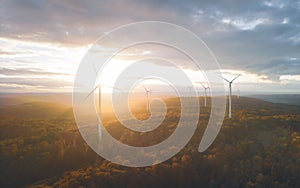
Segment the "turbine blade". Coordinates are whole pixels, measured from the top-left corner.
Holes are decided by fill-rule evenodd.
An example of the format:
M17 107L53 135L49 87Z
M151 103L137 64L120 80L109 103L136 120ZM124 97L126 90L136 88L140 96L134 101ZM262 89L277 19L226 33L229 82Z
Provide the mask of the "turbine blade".
M85 97L84 102L97 88L101 86L99 85L97 86Z
M221 78L226 81L230 83L230 81L222 76L218 76Z
M199 82L204 89L206 87L200 82Z
M144 85L142 85L142 86L146 92L148 91Z
M93 64L93 68L96 75L97 75L97 70L94 63Z
M197 82L195 83L200 83L203 88L205 89L209 88L208 84L209 86L208 82L206 87L203 83L205 82Z
M122 91L123 90L117 87L109 86L101 84L103 85L100 86L104 87L118 90Z
M230 82L232 82L240 76L242 75L240 74L239 74Z

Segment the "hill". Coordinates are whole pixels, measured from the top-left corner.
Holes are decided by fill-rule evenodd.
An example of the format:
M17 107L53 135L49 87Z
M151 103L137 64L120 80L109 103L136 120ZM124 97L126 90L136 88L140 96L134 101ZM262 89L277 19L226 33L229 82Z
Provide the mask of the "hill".
M48 102L27 102L29 103L24 103L16 105L12 105L2 106L0 108L1 111L0 116L3 117L10 117L29 118L40 118L38 119L53 118L59 116L65 111L66 111L66 107L59 104Z
M0 161L1 166L0 179L0 187L300 187L300 106L276 104L257 99L246 97L233 97L233 118L229 119L225 117L222 128L213 144L204 153L199 153L197 149L209 117L209 109L202 109L197 131L183 150L164 163L144 168L131 168L117 165L103 159L93 152L83 140L75 124L70 108L65 108L53 103L37 102L25 103L13 106L1 106L0 135L1 156ZM180 112L178 100L175 98L166 100L168 111L165 120L157 129L148 133L137 133L126 129L115 119L106 119L105 125L108 130L116 139L127 144L138 146L151 145L161 141L170 135L174 129L180 117ZM136 112L137 119L145 119L149 114L142 112ZM200 103L203 104L203 98L200 98Z
M11 93L13 94L7 93L2 93L0 96L1 106L6 106L17 105L25 103L40 102L47 102L59 104L67 107L71 107L72 105L72 94L70 93L48 93L50 94L44 93L38 93L34 94L26 93Z
M250 97L259 99L270 102L275 103L280 103L285 104L296 105L300 106L300 94L274 94L272 95L250 95Z

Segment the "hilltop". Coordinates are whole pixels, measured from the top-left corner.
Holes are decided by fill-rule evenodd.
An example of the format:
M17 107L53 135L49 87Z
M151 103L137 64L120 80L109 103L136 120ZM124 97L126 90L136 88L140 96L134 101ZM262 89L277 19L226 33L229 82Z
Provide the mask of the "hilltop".
M249 97L255 98L270 102L274 103L278 103L294 105L299 105L300 107L300 94L273 94L271 95L250 95Z
M233 118L229 120L226 116L221 130L213 144L204 153L199 153L197 149L210 114L205 111L201 111L201 116L197 131L184 149L166 162L154 166L142 168L129 168L113 164L94 153L83 140L74 121L71 109L61 104L50 102L30 102L13 105L1 106L0 141L2 156L0 160L1 166L0 183L1 187L80 187L167 187L286 187L300 187L300 180L300 132L299 128L300 122L300 106L277 104L253 98L234 96L233 101ZM151 145L161 141L172 133L180 116L178 100L175 98L165 100L168 106L168 113L163 124L152 132L140 134L124 129L118 121L106 121L105 126L112 135L123 143L139 146ZM145 119L149 114L142 112L134 114L140 119ZM200 103L203 104L203 98L200 98Z

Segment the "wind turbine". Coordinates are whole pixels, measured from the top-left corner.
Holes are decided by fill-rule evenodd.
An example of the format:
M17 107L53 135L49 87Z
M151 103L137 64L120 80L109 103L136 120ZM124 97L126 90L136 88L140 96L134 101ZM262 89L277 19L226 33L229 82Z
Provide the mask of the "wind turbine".
M228 117L231 118L232 116L232 111L231 113L232 109L232 84L234 80L235 80L240 76L242 75L240 74L239 74L230 81L222 76L220 77L223 79L227 82L229 83L229 112Z
M98 98L98 111L97 115L98 127L98 131L99 137L100 137L102 133L101 132L101 123L100 125L101 119L101 107L102 91L101 93L102 87L104 87L111 88L121 90L121 89L114 87L107 86L100 84L99 84L85 97L84 101L85 100L92 94L93 94L96 89L99 89Z
M147 112L149 112L149 94L151 91L151 89L147 89L146 87L142 85L142 86L144 89L146 93L147 103Z
M92 94L93 94L96 89L99 89L98 98L98 109L97 116L98 128L98 132L99 138L100 138L102 134L101 123L100 125L101 119L101 84L98 85L86 96L84 100L85 100Z
M189 93L188 96L192 97L191 93L192 95L192 92L193 86L189 86L188 89L189 89Z
M207 96L207 90L211 88L207 85L208 86L206 86L200 82L197 83L200 83L202 87L203 87L205 91L204 94L205 94L204 99L204 105L206 108L207 105L207 101L206 103L207 99L206 100Z

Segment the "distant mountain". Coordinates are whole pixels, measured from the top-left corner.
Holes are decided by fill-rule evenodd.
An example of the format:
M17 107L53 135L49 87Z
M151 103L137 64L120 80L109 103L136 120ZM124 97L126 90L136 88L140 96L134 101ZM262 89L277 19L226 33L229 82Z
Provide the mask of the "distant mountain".
M72 94L70 93L44 93L37 93L33 94L27 93L1 93L0 96L0 102L1 106L6 105L17 105L25 103L38 102L36 101L43 102L50 102L59 104L63 105L67 107L71 107L72 105Z
M0 107L1 113L0 112L0 117L11 117L28 118L33 119L40 118L38 119L49 118L53 118L61 116L64 114L66 115L70 110L59 104L47 102L27 102L29 103L25 103L13 105L5 105Z
M300 94L276 94L272 95L251 95L249 96L255 98L270 102L275 103L281 103L293 105L299 105L300 107Z

